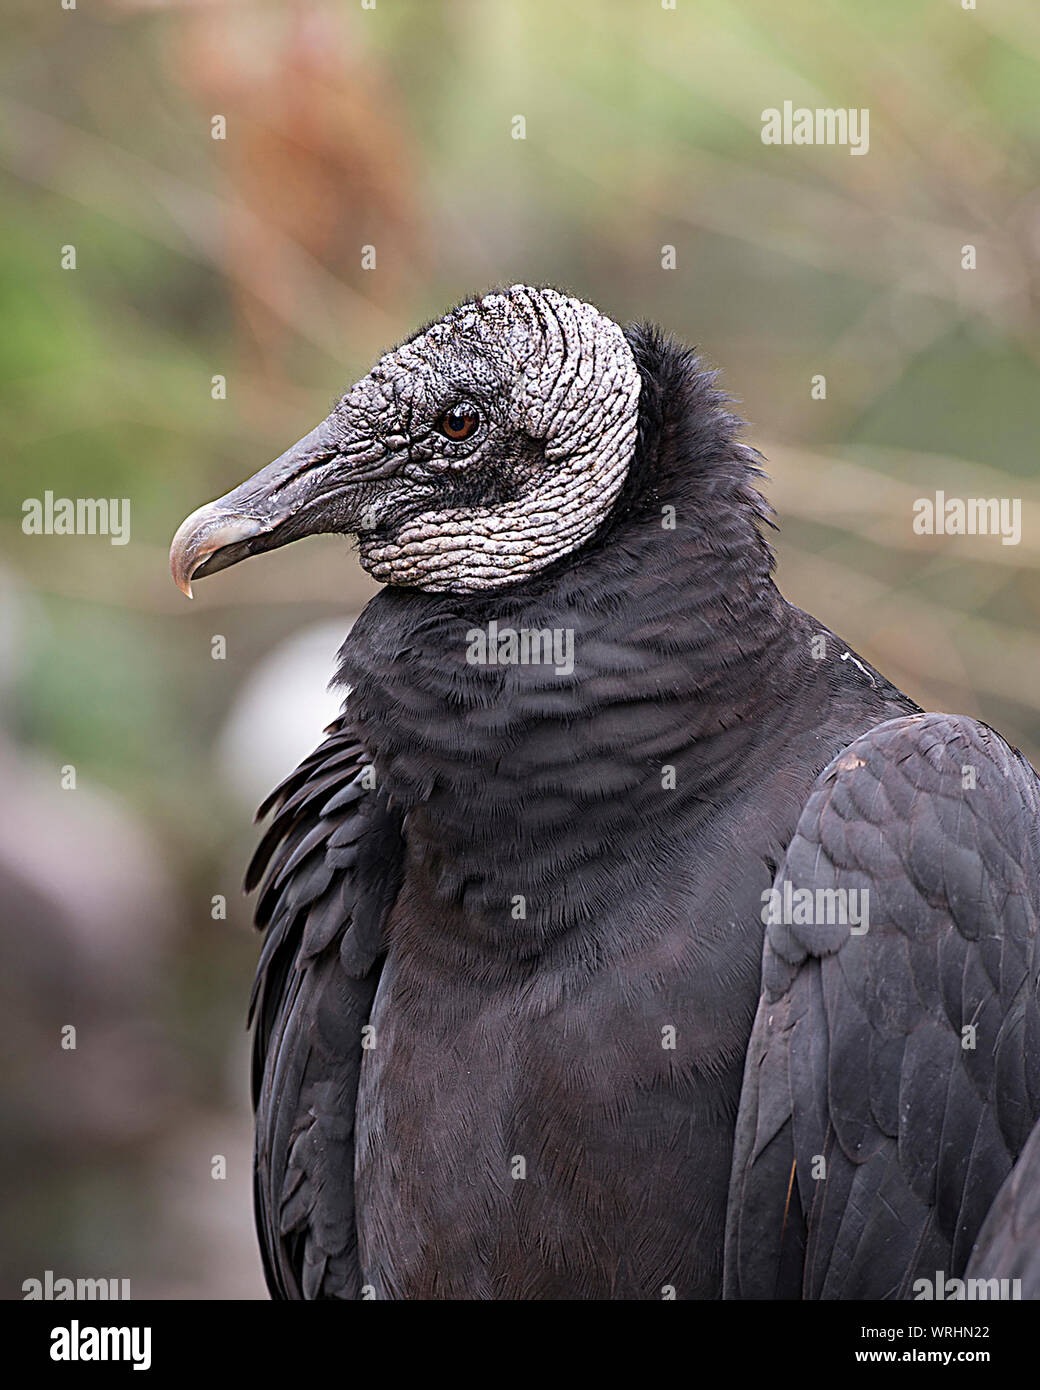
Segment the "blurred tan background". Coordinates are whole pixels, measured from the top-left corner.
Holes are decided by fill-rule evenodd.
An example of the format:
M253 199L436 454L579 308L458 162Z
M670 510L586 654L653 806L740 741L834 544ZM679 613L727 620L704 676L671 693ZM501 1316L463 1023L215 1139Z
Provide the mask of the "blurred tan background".
M2 43L0 349L6 450L0 485L0 848L3 1230L0 1296L20 1298L22 1280L44 1274L130 1278L133 1297L258 1297L264 1292L252 1232L245 1006L257 949L240 889L258 799L314 743L337 702L323 691L339 640L371 589L342 539L310 540L202 583L189 605L169 582L165 550L179 521L302 436L385 347L474 290L520 281L561 283L620 320L655 318L718 363L769 463L781 586L928 707L975 713L1040 758L1037 501L1040 8L1026 0L963 9L959 0L676 0L600 0L392 0L270 4L209 0L84 0L75 11L15 1ZM1022 498L1022 542L913 534L912 502L935 494ZM870 108L870 152L762 144L762 110L783 104ZM60 496L131 498L131 541L22 534L22 501L48 491ZM811 399L813 375L826 376L826 400ZM961 269L964 245L976 246L977 269ZM213 116L226 118L226 140L211 139ZM211 659L214 636L226 637L227 659Z

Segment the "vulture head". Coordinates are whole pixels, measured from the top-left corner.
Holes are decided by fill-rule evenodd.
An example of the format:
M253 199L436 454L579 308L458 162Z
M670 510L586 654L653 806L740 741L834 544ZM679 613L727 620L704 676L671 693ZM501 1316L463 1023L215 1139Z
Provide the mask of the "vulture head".
M641 377L632 349L621 328L590 305L554 289L518 286L468 302L392 350L342 398L327 418L288 451L222 498L197 510L183 522L171 544L171 569L176 582L189 597L191 581L311 533L356 534L361 563L377 581L435 592L472 593L512 584L537 572L586 543L609 514L623 487L635 452Z

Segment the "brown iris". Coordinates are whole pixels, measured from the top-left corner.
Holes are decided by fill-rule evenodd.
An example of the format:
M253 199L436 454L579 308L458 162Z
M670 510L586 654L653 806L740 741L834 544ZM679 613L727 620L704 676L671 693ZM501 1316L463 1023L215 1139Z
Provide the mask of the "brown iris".
M438 422L438 429L449 439L453 441L464 440L473 434L480 422L479 413L469 404L458 404L443 413Z

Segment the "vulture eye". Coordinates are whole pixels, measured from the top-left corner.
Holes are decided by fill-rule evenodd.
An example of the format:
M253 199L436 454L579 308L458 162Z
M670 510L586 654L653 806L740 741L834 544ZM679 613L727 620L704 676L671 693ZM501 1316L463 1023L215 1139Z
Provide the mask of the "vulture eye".
M464 440L473 434L480 422L479 413L469 404L457 404L445 412L437 422L437 428L449 439L455 441Z

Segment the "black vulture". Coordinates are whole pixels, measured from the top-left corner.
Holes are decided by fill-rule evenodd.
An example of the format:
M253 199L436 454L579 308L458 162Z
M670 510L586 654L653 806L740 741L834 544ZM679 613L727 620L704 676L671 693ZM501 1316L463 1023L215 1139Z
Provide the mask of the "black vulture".
M340 651L338 678L350 693L326 740L260 808L273 818L248 874L265 937L255 989L256 1210L269 1287L280 1298L586 1299L913 1298L918 1280L962 1276L991 1206L978 1276L999 1278L1022 1258L1019 1231L1037 1232L1035 1138L1026 1194L1011 1173L1040 1112L1038 779L1026 760L975 719L923 712L841 639L783 598L775 587L757 462L723 393L692 351L647 324L626 328L559 290L516 286L468 301L387 353L308 436L248 481L185 520L170 555L179 585L314 532L356 534L361 564L383 584Z

